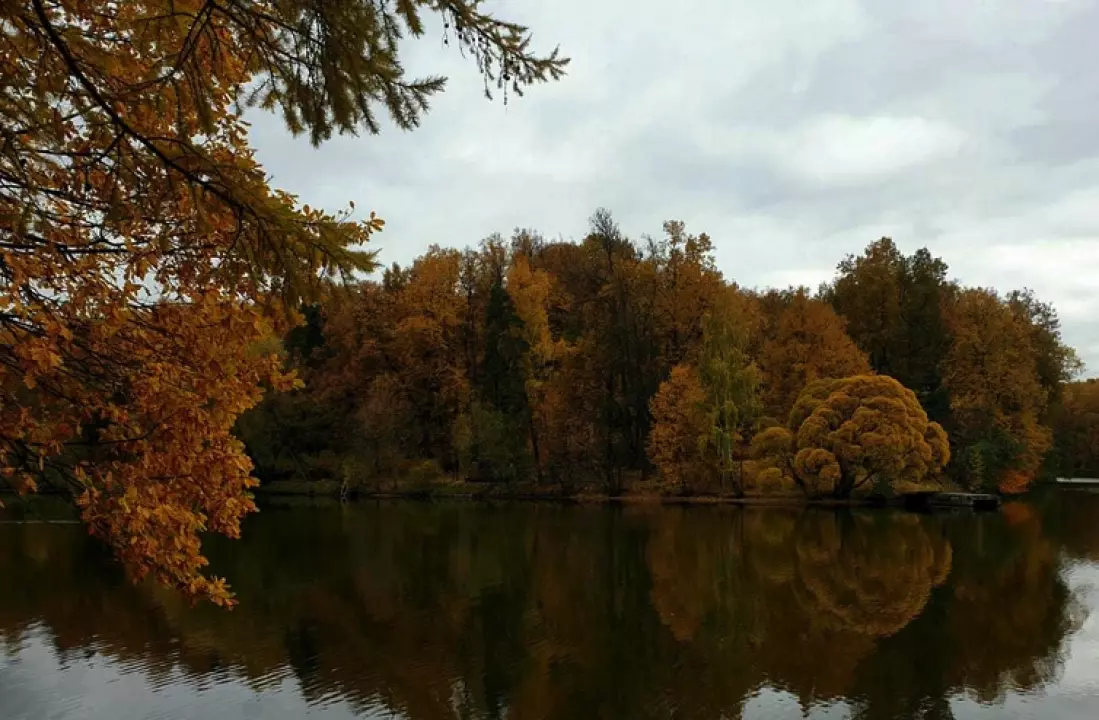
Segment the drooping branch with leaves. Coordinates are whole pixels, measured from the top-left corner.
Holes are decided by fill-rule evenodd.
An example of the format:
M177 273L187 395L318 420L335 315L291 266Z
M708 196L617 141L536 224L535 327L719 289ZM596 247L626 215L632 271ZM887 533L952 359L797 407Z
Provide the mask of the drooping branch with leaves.
M244 112L251 106L280 111L291 130L319 143L337 132L378 132L383 112L403 129L415 127L444 78L408 79L399 63L402 38L422 36L431 17L473 58L487 82L513 90L562 76L567 59L534 54L528 30L483 12L479 0L134 0L32 0L0 3L0 412L0 480L23 492L45 483L76 496L92 531L109 543L138 577L150 572L194 597L232 602L223 581L205 577L198 533L206 529L236 536L242 515L252 509L250 463L231 430L238 415L259 401L265 388L289 388L294 382L268 340L291 324L299 302L321 298L332 284L373 267L373 254L361 246L383 225L379 218L356 219L353 205L337 214L300 205L295 196L272 187L248 142Z

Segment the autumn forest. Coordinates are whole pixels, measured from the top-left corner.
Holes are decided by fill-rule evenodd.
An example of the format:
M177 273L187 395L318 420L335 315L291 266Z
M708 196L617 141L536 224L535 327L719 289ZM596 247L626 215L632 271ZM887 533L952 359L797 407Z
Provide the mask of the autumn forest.
M1056 310L1029 291L963 287L949 277L947 264L924 248L907 256L888 238L840 261L834 280L818 288L752 289L739 286L715 267L712 239L675 221L665 223L661 236L634 240L624 236L608 211L594 213L588 235L579 242L549 242L533 230L491 236L472 249L432 248L408 267L393 266L324 304L304 307L305 323L285 336L284 359L305 384L295 392L272 394L238 426L262 480L332 480L351 490L373 492L444 487L447 479L572 493L650 492L665 495L793 495L810 498L892 494L950 487L1018 494L1040 479L1096 468L1094 383L1070 383L1080 369L1075 353L1062 342Z
M353 496L388 493L760 498L839 502L953 488L1015 495L1058 475L1099 474L1099 383L1079 382L1081 363L1063 341L1056 310L1027 289L965 287L951 278L945 261L926 249L908 255L884 237L840 260L833 279L818 288L750 289L716 266L714 244L732 241L673 220L644 237L627 237L608 210L595 210L586 236L574 242L547 240L533 229L479 239L489 228L471 230L470 249L435 246L409 265L381 268L370 240L385 228L384 208L312 207L273 183L251 142L249 116L271 112L316 147L334 136L415 130L446 77L407 78L401 62L405 42L433 34L473 67L487 98L516 103L526 90L564 78L571 60L557 50L538 51L527 27L491 14L479 0L31 0L0 3L0 483L6 499L45 490L64 496L136 580L150 576L194 599L233 604L225 579L209 575L201 537L210 533L236 538L261 489Z

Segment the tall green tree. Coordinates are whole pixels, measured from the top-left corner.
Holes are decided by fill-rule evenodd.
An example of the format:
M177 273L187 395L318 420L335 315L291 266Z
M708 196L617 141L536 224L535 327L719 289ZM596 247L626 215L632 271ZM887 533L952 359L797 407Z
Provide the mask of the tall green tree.
M527 403L525 391L524 362L529 346L522 333L523 323L517 313L513 302L504 287L501 279L491 287L485 319L485 343L480 390L484 398L501 411L510 416L518 416L526 413Z
M1063 401L1054 414L1054 439L1059 471L1069 477L1099 477L1099 380L1091 379L1070 384L1065 387Z
M950 346L950 337L943 309L957 291L954 284L947 280L948 265L924 248L920 248L912 255L901 258L899 279L901 323L895 341L897 347L887 374L891 374L916 393L921 404L932 419L944 419L949 411L949 399L943 387L940 364Z
M760 373L748 356L749 336L748 300L733 287L724 289L705 318L698 374L706 396L710 430L710 450L718 472L719 486L722 491L730 486L738 497L744 493L743 461L745 457L747 441L753 434L755 424L762 413L760 394Z
M475 445L479 450L476 460L486 478L505 480L525 479L524 475L532 469L532 460L527 443L528 433L523 431L532 425L526 387L526 360L530 347L523 334L523 323L516 311L514 303L504 287L502 276L491 286L484 324L484 339L485 345L479 391L482 402L472 407L472 431Z
M1083 366L1074 349L1065 344L1062 337L1060 320L1052 304L1039 300L1030 288L1010 292L1006 298L1007 305L1029 326L1030 342L1035 354L1035 364L1039 382L1047 394L1047 403L1051 409L1061 402L1064 387L1083 371Z
M900 285L904 256L890 238L883 238L869 245L861 256L849 255L837 265L838 276L824 294L839 315L845 318L848 333L869 359L873 371L884 374L892 374L893 365L898 361L898 336L901 326L901 294Z
M866 353L875 372L890 375L915 392L931 418L942 419L949 410L949 399L945 396L939 372L941 362L949 347L949 335L942 309L954 290L947 278L948 265L924 248L906 257L890 238L883 238L868 246L861 256L850 255L838 264L838 276L831 285L825 287L822 295L846 321L847 331L861 350Z
M644 263L641 252L620 229L608 210L598 209L590 220L590 231L583 244L586 256L584 282L589 293L585 306L588 312L586 334L600 388L600 428L606 487L612 494L622 490L622 470L644 470L647 466L645 447L650 425L649 401L660 385L661 375L656 365L659 345L654 332L655 294L653 269Z

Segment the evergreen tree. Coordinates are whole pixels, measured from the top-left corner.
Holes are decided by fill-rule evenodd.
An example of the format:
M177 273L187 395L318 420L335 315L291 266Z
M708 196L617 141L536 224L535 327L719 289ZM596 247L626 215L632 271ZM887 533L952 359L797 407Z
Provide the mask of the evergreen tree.
M516 311L514 303L504 287L502 277L498 276L490 290L484 323L485 350L481 366L480 389L481 401L471 407L474 460L488 478L508 480L522 479L532 465L527 441L531 418L526 390L525 361L530 347L523 335L523 323Z
M524 360L529 350L529 346L522 333L523 323L516 311L513 301L505 289L501 280L497 280L491 287L484 323L485 329L485 349L482 363L481 396L503 414L517 419L528 411L525 387Z

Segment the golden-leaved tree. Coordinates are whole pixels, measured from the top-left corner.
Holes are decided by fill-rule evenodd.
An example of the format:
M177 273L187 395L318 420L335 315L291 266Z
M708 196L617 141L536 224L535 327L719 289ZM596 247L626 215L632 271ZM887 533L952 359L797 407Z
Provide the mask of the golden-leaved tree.
M946 433L939 424L930 421L913 393L889 376L860 375L841 379L815 381L806 387L792 410L786 427L774 427L763 431L753 440L757 455L769 462L771 473L787 474L808 496L831 496L845 498L859 491L875 491L889 494L935 487L937 478L949 460L950 452Z
M952 438L960 456L959 474L970 484L993 486L1005 492L1021 492L1036 478L1052 442L1050 430L1041 422L1049 398L1039 376L1032 330L1023 317L993 291L978 288L963 290L949 308L947 318L953 339L950 349L943 361L943 380L950 397Z
M236 536L241 516L251 509L249 463L230 430L238 414L258 401L263 386L286 387L293 382L261 342L288 319L284 309L322 291L326 282L371 266L371 255L358 248L382 223L298 206L296 197L271 187L249 144L242 107L279 110L290 128L319 143L336 132L379 131L379 109L403 128L413 128L444 78L405 78L397 55L401 37L425 33L424 13L436 15L445 33L474 57L487 85L513 90L563 74L565 59L531 54L527 29L486 15L478 0L128 0L28 0L0 4L0 323L0 478L24 492L44 481L73 492L89 525L139 577L150 572L194 597L232 602L223 580L204 576L198 533L206 529Z
M688 365L677 365L652 399L650 406L654 424L648 438L647 448L649 457L660 471L664 479L677 489L684 491L696 489L705 478L709 468L706 449L710 441L711 423L707 394L694 368Z
M845 331L844 322L827 303L809 297L802 288L792 294L773 321L773 328L759 350L759 363L763 376L764 400L767 411L777 417L784 417L793 406L800 392L809 383L820 379L846 377L870 372L870 367L866 354L859 349Z
M529 257L519 254L514 257L507 276L507 290L521 324L520 334L527 350L523 357L524 386L529 413L529 432L534 463L539 480L543 480L543 469L547 460L540 446L540 439L545 433L549 418L549 381L556 362L565 356L568 350L567 345L563 340L553 338L550 328L548 311L552 279L544 270L531 268Z

